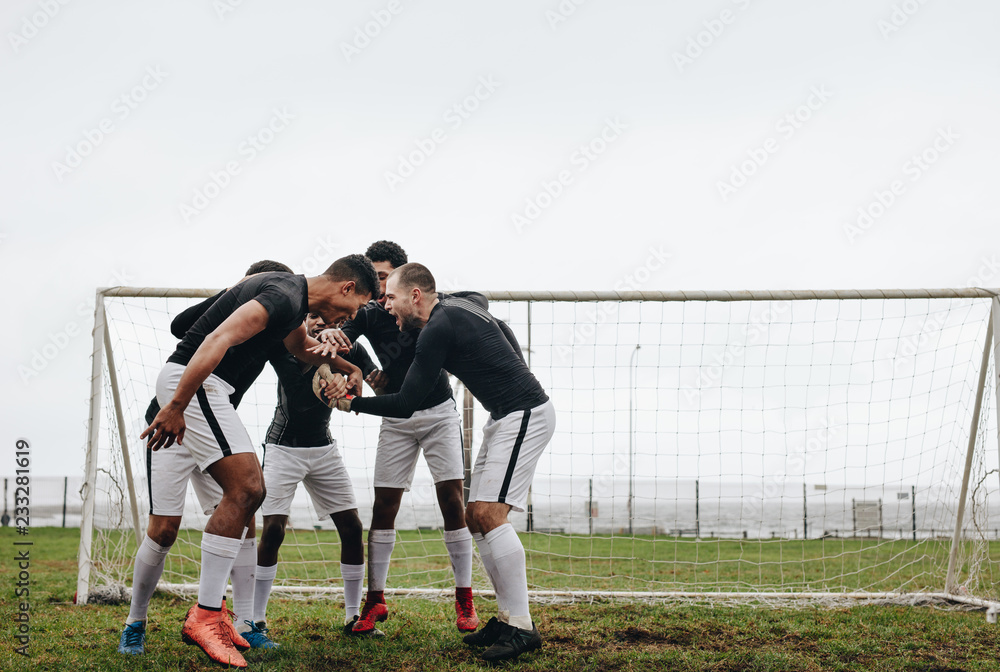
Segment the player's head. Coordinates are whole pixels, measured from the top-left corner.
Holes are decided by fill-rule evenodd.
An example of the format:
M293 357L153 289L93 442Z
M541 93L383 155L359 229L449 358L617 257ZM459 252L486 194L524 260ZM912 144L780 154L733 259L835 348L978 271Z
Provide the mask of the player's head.
M391 241L381 240L370 245L364 255L371 260L379 278L381 296L378 301L384 305L385 300L386 280L389 274L394 270L406 264L408 260L406 252L400 245Z
M317 313L309 312L304 320L308 336L315 338L322 331L326 328L326 324L321 316Z
M293 273L292 269L286 265L280 262L269 260L262 260L252 264L247 270L245 275L248 276L265 272L276 272Z
M391 272L386 280L386 309L397 318L397 323L402 331L421 327L426 323L436 295L436 282L428 268L418 263L407 263Z
M322 286L316 293L310 287L310 311L319 313L327 325L336 325L354 316L360 308L373 298L377 298L380 294L378 278L371 261L363 255L351 254L336 260L321 276Z

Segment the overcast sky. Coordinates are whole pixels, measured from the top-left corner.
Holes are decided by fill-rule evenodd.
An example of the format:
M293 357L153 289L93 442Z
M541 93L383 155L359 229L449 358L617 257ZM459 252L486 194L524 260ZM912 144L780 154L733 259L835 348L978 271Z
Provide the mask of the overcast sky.
M793 0L414 2L403 0L346 3L207 0L164 3L9 1L0 10L0 154L0 250L7 279L8 328L3 331L0 473L12 473L15 438L32 440L36 474L79 474L83 466L94 290L102 285L221 287L233 282L253 260L273 257L307 273L383 237L397 241L435 273L444 287L479 289L615 289L655 258L664 262L642 276L639 289L806 289L999 285L996 184L1000 137L1000 4L983 0L936 2L885 0L806 2Z

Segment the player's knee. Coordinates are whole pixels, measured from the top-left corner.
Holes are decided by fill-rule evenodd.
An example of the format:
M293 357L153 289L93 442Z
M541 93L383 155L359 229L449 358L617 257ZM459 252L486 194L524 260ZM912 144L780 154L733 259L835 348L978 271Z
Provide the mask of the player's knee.
M351 516L338 516L334 518L334 522L342 542L347 543L360 543L363 535L363 527L360 518L356 515Z
M266 491L262 482L251 481L242 485L242 487L231 495L234 502L240 509L250 512L256 511L262 504Z
M169 517L151 516L149 524L147 528L147 536L154 542L162 547L171 547L176 540L178 534L180 522L180 517Z
M276 521L268 521L263 527L261 534L261 546L274 547L280 546L284 540L285 532L285 527L283 523Z

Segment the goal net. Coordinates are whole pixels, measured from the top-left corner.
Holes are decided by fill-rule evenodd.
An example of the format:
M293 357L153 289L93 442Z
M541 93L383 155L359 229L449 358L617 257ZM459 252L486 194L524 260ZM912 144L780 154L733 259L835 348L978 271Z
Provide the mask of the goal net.
M754 600L944 599L981 605L999 598L1000 522L992 290L965 289L928 291L529 293L489 292L492 313L512 326L531 368L558 409L556 434L536 470L528 511L510 516L526 547L529 586L535 599L593 597ZM138 437L159 370L177 343L168 330L171 318L212 291L116 288L98 292L90 424L78 591L82 597L128 586L136 541L144 533L149 507L145 447ZM388 587L424 595L453 587L432 480L421 458L412 490L403 497ZM339 540L330 519L318 519L303 489L298 489L274 589L297 595L339 591ZM365 528L371 519L372 479L379 418L335 413L330 425L353 480ZM190 490L181 533L168 557L160 588L187 593L197 587L200 534L206 520ZM276 401L276 378L268 367L237 409L252 438L260 446ZM487 413L454 381L474 460ZM473 588L487 592L490 584L479 567Z

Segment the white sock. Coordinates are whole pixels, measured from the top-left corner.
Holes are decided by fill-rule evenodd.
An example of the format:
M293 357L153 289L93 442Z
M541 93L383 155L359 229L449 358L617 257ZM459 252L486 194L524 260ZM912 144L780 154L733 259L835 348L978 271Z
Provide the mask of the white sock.
M253 619L253 611L255 604L255 573L257 552L255 538L244 539L233 565L230 575L233 589L233 609L236 619L236 631L242 633L250 630L250 626L244 622Z
M507 618L505 614L507 607L506 603L497 587L498 577L496 564L489 546L482 534L478 533L473 533L473 538L476 543L482 561L488 577L494 590L497 603L499 621L507 622Z
M359 616L363 581L365 572L365 564L355 565L341 563L340 567L344 583L345 615L345 624L351 622L355 616Z
M369 591L384 591L387 582L390 560L395 543L396 533L395 529L371 529L368 536L369 570Z
M202 555L198 602L200 606L216 610L220 608L224 597L229 576L236 557L242 544L242 539L224 537L204 532L201 543Z
M512 525L507 523L486 534L485 539L490 548L497 570L497 593L503 595L503 600L510 612L508 624L529 631L532 627L528 603L528 596L525 555L523 546Z
M473 554L472 545L473 538L467 527L454 530L445 530L443 534L445 544L449 554L457 588L464 588L471 587L472 559Z
M257 565L255 568L255 584L254 595L253 618L254 622L266 622L266 612L268 601L276 575L277 568L277 564L269 567L265 567Z
M135 557L130 610L126 624L138 621L146 621L149 603L163 570L166 558L171 546L161 547L145 535Z

